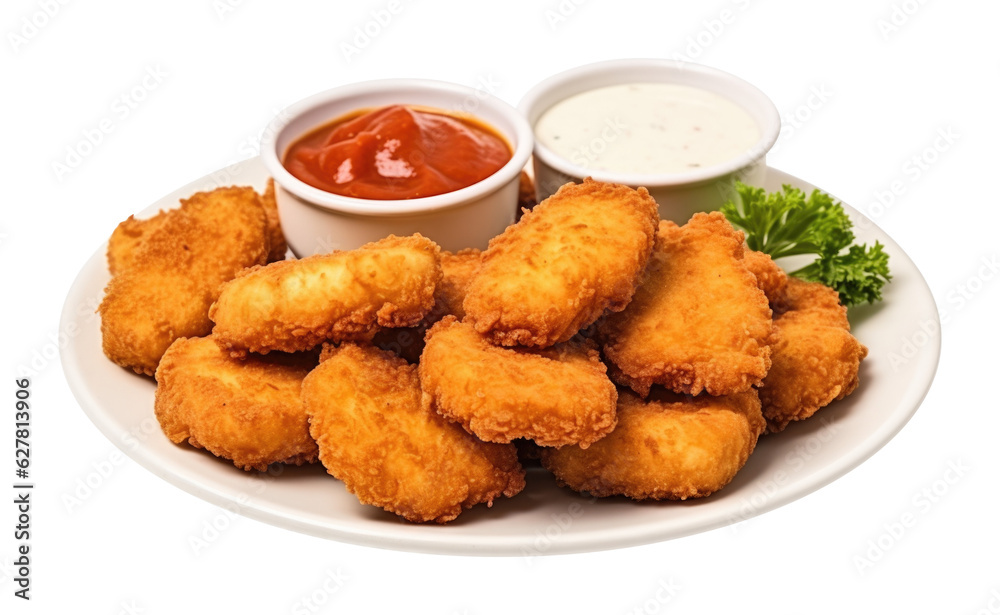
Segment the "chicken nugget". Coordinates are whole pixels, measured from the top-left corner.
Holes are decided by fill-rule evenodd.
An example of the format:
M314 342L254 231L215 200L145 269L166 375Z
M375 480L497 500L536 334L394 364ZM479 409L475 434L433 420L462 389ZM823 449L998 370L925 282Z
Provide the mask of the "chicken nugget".
M316 462L318 447L309 434L308 422L300 395L302 382L317 362L315 354L253 356L240 360L229 357L210 337L177 339L164 355L156 372L155 414L165 435L176 444L186 441L193 447L206 449L217 456L232 460L238 468L265 471L270 463L281 462L298 465Z
M162 210L151 218L137 219L132 215L116 227L108 241L107 257L110 274L115 275L135 262L135 256L143 241L171 217L178 215L182 209ZM287 250L287 246L278 217L277 208L275 200L273 179L269 179L265 193L259 196L265 214L269 246L268 262L283 260Z
M377 506L414 522L448 522L479 502L491 506L494 499L502 495L513 497L525 487L524 475L513 444L486 443L421 406L421 390L416 368L390 352L345 342L338 347L325 347L320 365L305 379L302 392L312 434L319 446L320 460L331 475L339 479L363 503Z
M546 347L569 339L581 329L597 319L605 310L620 311L628 304L639 283L652 249L658 218L657 204L643 187L636 190L620 185L598 182L588 179L582 184L566 184L491 241L484 255L482 268L471 284L464 302L467 319L474 323L476 329L498 344Z
M120 226L113 248L109 248L109 258L116 273L106 288L104 298L99 308L104 352L115 363L152 376L161 357L173 341L181 337L201 337L209 334L212 328L208 313L223 284L245 268L264 263L268 254L265 214L257 194L252 188L229 187L199 193L181 201L181 208L158 215L151 223L131 220Z
M725 395L744 391L761 382L770 367L771 311L764 293L758 288L756 279L743 262L743 233L735 230L720 212L695 214L682 228L669 221L660 222L656 246L647 271L647 277L626 310L608 316L597 328L597 337L602 343L605 356L616 368L609 370L613 379L645 396L653 384L661 384L678 393L696 394L704 390L713 395Z
M841 304L839 294L836 290L817 282L809 282L793 276L789 278L784 292L778 306L775 310L776 317L792 312L805 313L810 315L818 322L830 326L850 330L850 324L847 315L847 308Z
M465 317L464 301L473 280L478 273L482 265L482 251L471 248L454 253L448 252L441 252L441 262L443 275L441 283L436 292L436 303L434 311L438 320L447 315L454 315L460 320Z
M785 292L788 282L788 276L784 270L774 262L768 254L753 250L746 249L744 254L743 263L757 279L757 284L768 300L770 307L774 310L784 303L785 297Z
M760 402L754 389L728 396L682 396L661 390L655 390L645 402L630 391L622 390L618 402L618 425L609 435L585 450L575 446L542 450L542 465L554 473L561 485L599 497L622 495L638 500L680 500L707 496L727 485L745 464L765 427Z
M213 337L236 356L251 352L267 353L272 350L291 352L311 349L326 341L370 340L380 326L407 327L417 325L434 303L434 292L441 276L438 245L416 233L407 237L390 236L357 249L313 256L299 260L283 261L248 270L224 286L209 315L214 322Z
M784 305L787 310L775 318L775 341L772 347L772 365L759 390L769 432L780 432L791 422L808 418L820 409L852 393L858 386L860 364L869 351L851 334L845 308L840 304L838 293L820 283L808 282L792 277L788 282Z
M145 238L152 234L165 223L176 210L162 211L150 218L140 220L132 216L119 224L113 232L109 240L106 254L110 273L113 277L136 263L136 255Z
M542 446L559 446L575 444L585 447L605 436L614 428L617 391L606 375L606 369L595 346L589 340L565 342L547 349L510 348L494 346L470 325L449 316L438 323L428 332L424 351L419 366L425 407L459 423L482 440L507 443L517 438L528 438Z
M463 301L469 285L481 265L481 250L469 248L455 253L442 251L440 257L442 277L435 290L435 302L433 307L416 327L396 328L383 328L374 336L372 343L380 348L394 352L412 363L417 363L424 347L424 339L427 329L447 315L453 315L460 319L464 317Z

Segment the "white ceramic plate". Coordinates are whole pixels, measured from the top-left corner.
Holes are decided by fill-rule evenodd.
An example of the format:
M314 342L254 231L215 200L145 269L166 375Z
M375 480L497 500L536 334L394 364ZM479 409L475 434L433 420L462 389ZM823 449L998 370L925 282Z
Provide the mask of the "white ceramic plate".
M109 278L102 245L82 268L65 301L61 331L76 331L61 357L67 380L83 410L110 440L141 465L163 479L199 497L249 517L299 532L351 543L409 551L456 554L531 556L601 550L661 541L736 523L783 505L820 488L856 467L888 442L913 415L928 390L938 363L940 340L937 311L932 295L915 265L892 239L854 210L846 206L861 242L881 241L890 255L893 278L881 304L852 309L850 315L855 335L871 350L861 369L859 388L853 395L777 435L763 437L745 468L728 487L706 499L682 502L638 503L622 498L594 500L557 487L552 476L539 468L529 469L526 490L512 499L501 498L490 508L478 505L447 525L413 525L372 506L363 506L320 466L289 468L267 474L247 473L203 451L172 443L163 436L153 415L154 381L118 367L102 355L99 319L92 314ZM178 199L219 184L248 184L262 190L267 176L258 160L253 158L186 185L141 212L140 218L177 205ZM769 168L766 188L773 191L786 182L808 191L814 186Z

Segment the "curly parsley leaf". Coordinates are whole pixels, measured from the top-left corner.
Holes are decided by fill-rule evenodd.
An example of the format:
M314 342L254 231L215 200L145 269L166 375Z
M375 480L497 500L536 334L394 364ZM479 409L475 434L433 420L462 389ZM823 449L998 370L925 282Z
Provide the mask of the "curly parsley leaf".
M785 184L780 192L767 193L764 189L738 183L736 187L739 199L724 204L721 211L733 225L745 231L748 248L769 254L774 259L796 255L816 255L815 262L791 273L803 279L821 282L837 290L842 303L847 306L881 300L881 289L891 278L888 267L888 255L878 241L871 247L854 245L853 225L840 203L827 194L815 190L808 196L801 190Z
M881 300L881 290L883 285L891 279L888 266L889 256L883 250L884 246L877 241L870 249L863 245L852 245L846 254L833 253L823 254L813 263L794 272L791 274L806 280L820 282L837 290L844 305L850 306L865 302L872 303Z

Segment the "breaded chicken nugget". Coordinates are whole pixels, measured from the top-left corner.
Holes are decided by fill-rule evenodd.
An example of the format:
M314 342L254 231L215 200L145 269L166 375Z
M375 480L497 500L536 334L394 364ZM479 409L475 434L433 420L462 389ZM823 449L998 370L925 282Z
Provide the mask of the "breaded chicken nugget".
M622 495L638 500L684 499L707 496L728 484L747 461L764 429L760 403L754 389L728 396L681 396L661 390L654 391L646 402L629 391L621 391L618 403L618 425L609 435L585 450L575 446L542 450L542 464L556 475L559 484L600 497Z
M785 301L786 311L775 318L776 339L772 347L772 365L759 390L769 432L780 432L791 422L808 418L821 408L852 393L859 384L858 374L861 362L869 351L851 334L845 308L840 304L837 292L819 283L806 282L793 277L788 282Z
M584 448L603 437L614 428L617 391L606 375L606 370L595 347L589 340L569 341L547 349L508 348L495 346L470 326L450 316L437 323L428 333L419 367L425 407L461 424L469 431L486 441L509 442L516 438L528 438L543 446L560 446L576 443Z
M482 254L480 250L470 248L455 253L447 252L442 252L441 261L443 276L441 282L436 292L436 304L433 312L437 315L435 322L447 315L454 315L460 320L465 317L464 301L473 280L482 266Z
M491 241L483 257L483 266L469 288L464 304L467 317L479 332L488 335L496 344L546 347L568 339L600 316L605 310L620 311L628 304L639 282L651 252L658 219L657 204L643 187L636 190L621 185L602 183L588 179L582 184L566 184Z
M300 393L303 379L316 364L316 355L283 355L276 353L266 357L252 356L242 360L231 358L210 338L182 338L173 343L164 355L156 372L155 414L165 435L176 444L185 441L197 448L204 448L217 456L232 460L237 467L265 471L270 463L281 462L298 465L317 461L318 449L308 430L308 422Z
M374 336L372 343L380 348L394 352L412 363L418 362L424 347L424 339L427 329L447 315L453 315L460 319L464 317L463 301L469 285L481 266L481 251L469 248L455 253L442 251L440 257L442 277L435 291L435 304L416 327L396 328L383 328Z
M610 315L597 328L597 337L602 343L605 356L617 368L609 370L613 379L645 396L653 384L661 384L679 393L696 394L704 390L713 395L725 395L740 392L760 383L770 366L771 311L764 293L757 287L757 280L743 262L743 236L718 212L695 214L685 226L679 227L668 221L660 222L656 246L647 271L647 277L624 312Z
M182 209L162 210L153 217L139 220L131 216L116 227L109 240L107 250L107 257L110 273L115 275L134 262L136 254L144 239L152 234L170 218L178 215ZM271 262L284 259L287 247L278 216L274 193L273 179L269 179L265 193L259 196L265 214L269 247L267 262Z
M776 317L789 312L807 313L813 316L816 322L849 330L850 324L847 315L847 308L841 304L837 291L820 283L807 281L794 277L789 277L785 290L782 295L780 304L775 311Z
M788 282L788 276L782 268L776 264L768 254L762 252L746 249L744 255L743 261L746 266L756 278L758 287L762 290L767 298L772 310L778 309L778 306L783 305L785 297L785 292Z
M375 505L415 522L435 521L441 523L455 519L463 510L482 502L490 505L500 495L512 497L524 489L524 475L514 446L483 442L421 406L417 368L389 352L345 342L339 348L325 347L321 364L304 380L303 397L312 435L319 444L320 459L330 474L339 479L362 503Z
M114 363L152 376L162 355L176 338L208 336L213 326L207 314L222 285L245 268L264 263L268 252L265 215L257 193L251 188L229 187L198 193L182 201L181 208L160 214L148 227L141 221L125 221L114 250L108 252L116 273L106 288L105 296L99 308L104 352Z
M407 327L416 325L433 305L435 288L441 277L438 245L417 233L408 237L391 236L350 251L340 251L296 260L279 262L246 271L224 286L209 315L214 322L213 337L236 357L248 351L266 353L272 350L291 352L310 349L326 341L371 339L379 326Z
M131 216L116 227L108 241L107 258L109 270L112 276L116 275L134 264L138 250L145 238L152 234L159 228L173 215L178 215L179 210L161 211L151 218L139 220Z

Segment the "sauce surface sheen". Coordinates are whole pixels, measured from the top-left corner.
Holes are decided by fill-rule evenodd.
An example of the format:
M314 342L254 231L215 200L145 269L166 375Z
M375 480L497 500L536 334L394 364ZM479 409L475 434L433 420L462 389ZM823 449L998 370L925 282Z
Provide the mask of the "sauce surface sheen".
M501 136L485 124L470 117L447 114L445 110L399 105L393 105L372 110L360 110L316 128L293 142L284 156L283 165L293 176L314 187L343 196L375 200L415 199L451 192L479 182L502 168L512 157L511 148Z

